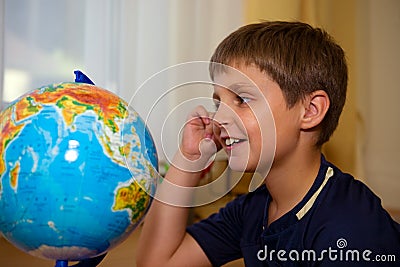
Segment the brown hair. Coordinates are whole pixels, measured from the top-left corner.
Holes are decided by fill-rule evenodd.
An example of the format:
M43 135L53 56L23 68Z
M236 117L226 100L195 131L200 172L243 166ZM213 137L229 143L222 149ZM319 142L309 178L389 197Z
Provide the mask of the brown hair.
M271 22L269 21L243 26L225 38L217 47L210 61L231 66L238 63L243 63L247 65L253 64L268 75L279 85L282 90L289 108L309 94L317 90L323 90L328 94L330 101L330 107L325 117L321 123L321 131L316 145L320 146L328 140L336 128L345 102L348 76L346 61L344 52L328 33L323 30L301 22L291 22L277 21ZM215 64L210 64L210 72L212 79L217 71L224 71Z

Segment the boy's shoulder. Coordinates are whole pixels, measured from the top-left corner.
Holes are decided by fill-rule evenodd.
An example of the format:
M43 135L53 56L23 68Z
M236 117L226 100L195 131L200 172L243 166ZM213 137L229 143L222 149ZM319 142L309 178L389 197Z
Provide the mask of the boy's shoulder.
M364 220L368 216L370 222L373 222L372 218L380 217L381 216L385 217L389 214L384 209L382 205L381 200L367 185L360 180L356 179L351 175L347 173L343 173L340 169L328 162L333 171L333 175L326 184L325 193L321 194L321 198L319 201L320 208L325 209L330 218L334 217L338 221L342 220L347 221L351 218L356 221Z
M317 200L309 220L309 229L312 229L312 242L317 246L330 246L334 248L338 248L339 241L343 241L348 247L374 249L395 248L400 246L400 225L394 221L389 214L382 206L380 198L365 184L361 181L356 179L349 174L344 173L330 163L334 173L329 180Z

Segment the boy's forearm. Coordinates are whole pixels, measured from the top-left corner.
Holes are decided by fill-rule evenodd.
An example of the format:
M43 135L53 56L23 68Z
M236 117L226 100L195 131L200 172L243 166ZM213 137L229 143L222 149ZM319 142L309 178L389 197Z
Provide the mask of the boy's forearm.
M197 185L200 178L200 172L190 172L181 170L173 166L171 166L164 180L158 187L156 196L145 219L139 243L137 262L138 266L167 266L169 261L180 246L185 236L189 209L178 205L176 206L166 203L178 203L189 202L192 197L190 190L184 190L183 187L193 187Z
M202 170L210 163L211 156L217 152L217 146L213 138L213 124L208 112L204 107L198 105L189 115L182 133L182 140L179 148L172 161L172 165L168 171L164 180L158 185L155 198L145 219L139 243L137 262L138 267L150 266L153 267L161 266L165 267L172 266L193 266L194 259L197 266L208 266L210 265L206 256L196 241L186 234L186 228L189 211L188 207L192 206L193 188L198 185L201 175Z

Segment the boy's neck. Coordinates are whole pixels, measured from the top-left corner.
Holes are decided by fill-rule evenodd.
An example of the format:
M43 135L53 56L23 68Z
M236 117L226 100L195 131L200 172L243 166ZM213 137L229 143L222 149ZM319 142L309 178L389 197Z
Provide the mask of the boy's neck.
M278 219L296 206L305 196L313 184L317 176L321 162L321 153L320 149L313 149L305 153L295 153L285 156L284 159L279 160L275 160L269 173L265 181L266 186L269 192L271 199L268 212L268 224L269 224Z

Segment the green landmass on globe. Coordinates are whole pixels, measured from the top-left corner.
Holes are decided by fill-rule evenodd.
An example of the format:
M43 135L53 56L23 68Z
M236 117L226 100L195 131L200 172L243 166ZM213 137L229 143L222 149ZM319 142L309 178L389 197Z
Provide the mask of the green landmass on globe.
M143 183L146 182L141 180L142 186L135 182L128 183L127 186L123 186L117 189L115 200L115 204L112 209L116 211L127 209L130 211L130 216L132 221L136 221L143 213L148 205L149 199L148 194L141 188L146 185Z
M33 255L54 260L79 260L102 254L121 243L140 223L148 209L156 186L158 161L154 142L143 120L126 102L113 93L92 85L80 83L61 83L43 87L29 92L12 103L0 113L0 231L6 239L22 250Z

